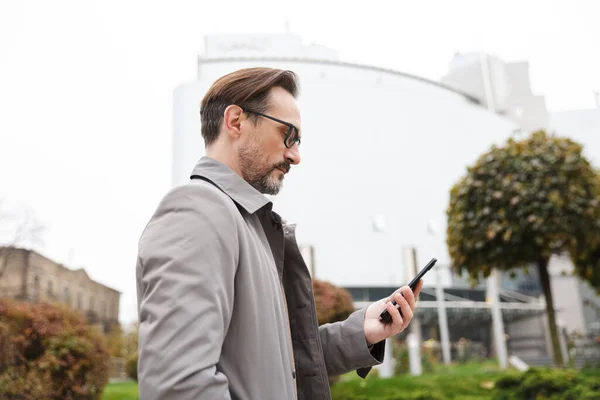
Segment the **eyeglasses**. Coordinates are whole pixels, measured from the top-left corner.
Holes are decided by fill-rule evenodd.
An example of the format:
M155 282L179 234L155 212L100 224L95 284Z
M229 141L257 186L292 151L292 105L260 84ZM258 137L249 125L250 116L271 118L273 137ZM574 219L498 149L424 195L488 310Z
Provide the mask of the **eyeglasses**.
M300 147L301 141L299 136L298 129L292 124L288 122L283 121L274 117L246 108L241 109L246 113L252 113L274 121L284 125L288 127L288 130L284 138L284 145L288 148L292 148L296 142Z

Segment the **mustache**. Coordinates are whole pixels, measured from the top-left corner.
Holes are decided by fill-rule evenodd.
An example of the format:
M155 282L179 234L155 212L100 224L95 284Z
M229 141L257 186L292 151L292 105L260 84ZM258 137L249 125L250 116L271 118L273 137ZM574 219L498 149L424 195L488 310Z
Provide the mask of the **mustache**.
M281 162L283 163L276 164L274 167L274 169L280 169L284 171L287 173L290 171L291 167L290 163L286 162Z

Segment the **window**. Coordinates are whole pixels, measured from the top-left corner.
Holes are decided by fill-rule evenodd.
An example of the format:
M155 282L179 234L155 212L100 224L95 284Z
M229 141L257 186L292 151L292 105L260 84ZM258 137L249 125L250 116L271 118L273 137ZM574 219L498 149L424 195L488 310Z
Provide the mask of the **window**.
M33 288L32 289L30 295L30 299L31 301L36 302L39 300L39 296L40 282L39 277L36 275L34 278Z
M48 281L48 285L47 294L49 298L53 298L54 296L53 287L53 283L52 281Z
M63 290L63 301L69 305L70 305L70 292L68 287L66 285Z
M83 296L82 292L79 292L77 296L77 309L79 310L83 309Z

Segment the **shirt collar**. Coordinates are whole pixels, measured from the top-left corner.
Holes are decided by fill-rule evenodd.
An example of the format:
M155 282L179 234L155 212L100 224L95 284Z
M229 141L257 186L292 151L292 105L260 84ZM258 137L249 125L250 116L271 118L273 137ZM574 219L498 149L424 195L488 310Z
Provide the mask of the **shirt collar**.
M210 180L222 190L235 202L245 209L249 214L253 214L261 208L267 205L271 208L273 203L236 173L228 166L210 157L204 156L198 162L193 170L192 175L200 175Z

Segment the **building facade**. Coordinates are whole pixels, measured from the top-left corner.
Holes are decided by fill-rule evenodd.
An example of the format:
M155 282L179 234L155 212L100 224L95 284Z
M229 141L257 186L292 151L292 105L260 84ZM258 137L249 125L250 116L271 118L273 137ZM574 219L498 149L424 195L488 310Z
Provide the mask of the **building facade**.
M302 115L302 162L291 169L280 193L272 198L275 210L287 220L297 224L297 237L302 246L311 246L315 277L342 286L368 285L372 286L403 285L402 246L415 246L421 259L436 257L442 263L449 263L445 242L445 211L448 205L450 188L464 174L466 167L493 144L505 141L517 127L512 121L490 112L471 96L442 84L398 71L340 61L335 51L304 44L294 35L221 35L206 37L204 54L198 58L198 80L175 88L173 106L172 186L187 182L195 164L204 154L204 144L200 131L199 107L202 97L213 82L222 75L244 67L265 66L292 70L298 74L300 81L299 107ZM446 285L450 285L450 276L445 276Z
M73 270L53 261L34 251L24 249L2 247L0 253L0 297L8 297L23 301L40 302L57 302L65 305L84 314L90 323L97 326L106 333L118 323L120 292L92 280L84 269Z

